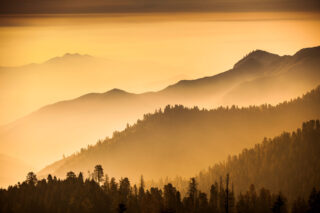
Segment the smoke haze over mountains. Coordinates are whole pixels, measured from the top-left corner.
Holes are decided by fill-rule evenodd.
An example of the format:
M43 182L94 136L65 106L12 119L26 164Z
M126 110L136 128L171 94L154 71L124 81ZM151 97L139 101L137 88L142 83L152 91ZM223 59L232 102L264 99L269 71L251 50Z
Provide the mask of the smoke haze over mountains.
M57 213L61 212L152 213L303 213L320 212L320 148L320 0L315 0L0 0L0 212L26 212Z
M281 56L260 50L253 51L234 65L233 69L217 75L188 81L181 81L157 92L149 92L138 94L131 93L118 89L114 89L104 93L90 93L75 99L61 102L46 106L17 121L5 126L1 129L0 136L1 141L0 145L2 150L6 150L6 154L16 157L24 158L30 165L40 168L60 157L63 153L68 155L90 144L94 144L97 140L111 135L113 131L125 129L127 123L132 124L146 113L151 113L160 108L164 108L168 104L182 104L190 107L197 106L211 109L223 105L237 105L241 106L256 105L267 103L275 104L298 97L320 84L320 75L318 71L319 63L320 47L301 49L294 56ZM64 59L58 58L47 62L51 64ZM286 129L289 125L283 125L276 132ZM239 150L247 144L239 143ZM267 136L264 131L256 140L260 137ZM311 119L315 116L305 116L305 119ZM297 124L305 120L299 119ZM294 114L300 113L299 109ZM250 142L245 140L242 142ZM199 169L200 162L197 167Z

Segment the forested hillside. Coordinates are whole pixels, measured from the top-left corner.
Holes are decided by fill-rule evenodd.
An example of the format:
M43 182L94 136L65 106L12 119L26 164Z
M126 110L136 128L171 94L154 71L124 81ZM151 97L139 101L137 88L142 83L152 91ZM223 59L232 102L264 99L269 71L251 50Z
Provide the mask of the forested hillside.
M45 176L50 173L62 177L70 170L87 174L95 164L102 164L106 172L120 178L129 174L131 179L136 180L142 174L148 179L158 179L166 176L170 177L181 176L190 177L202 169L225 159L230 155L239 153L243 148L251 147L265 137L273 137L284 131L292 131L299 127L303 121L320 118L320 87L319 87L300 98L274 106L266 105L243 108L234 107L226 108L221 107L213 110L209 110L194 108L190 109L182 106L167 107L163 110L159 110L152 114L146 114L142 120L138 120L133 126L128 126L123 132L115 132L112 138L108 138L75 154L56 162L42 170L39 174Z
M319 187L320 177L320 120L312 120L303 124L301 128L291 134L285 132L280 136L267 140L251 149L246 149L237 156L230 157L226 163L217 164L206 173L185 182L186 186L185 193L181 193L175 185L169 182L159 187L146 187L142 176L139 185L131 183L127 177L120 179L118 183L114 177L110 178L101 165L96 165L92 174L86 180L81 172L77 175L72 171L67 172L65 181L58 179L49 174L47 178L38 181L36 176L33 172L29 172L25 181L9 188L0 190L0 211L5 212L99 212L158 213L238 213L315 213L320 211L320 192L314 187Z
M227 160L212 166L207 170L201 172L195 177L199 185L199 189L208 193L211 185L216 182L219 182L222 177L229 173L236 192L244 192L253 182L258 189L264 187L275 193L280 191L287 195L290 201L294 199L299 195L306 198L311 190L314 186L320 186L320 124L319 120L312 120L303 124L302 127L291 133L284 133L272 139L264 139L262 143L256 144L253 148L245 149L238 155L229 156ZM188 184L187 179L179 178L160 181L152 184L160 187L169 182L173 183L184 193Z
M194 178L191 178L188 184L188 193L184 196L170 183L166 184L163 188L154 187L149 189L145 189L143 178L138 186L132 184L128 178L121 178L118 182L113 178L110 180L106 177L102 185L98 175L93 179L84 179L81 172L78 176L71 170L63 181L49 175L47 179L37 180L36 174L29 172L25 181L5 190L0 188L0 211L20 213L30 212L49 213L68 212L87 213L85 212L98 213L102 212L109 213L121 213L125 212L130 213L289 213L318 213L320 210L320 192L315 188L312 189L306 199L298 198L293 203L288 203L285 195L281 192L275 193L271 193L268 189L262 188L258 190L252 184L246 193L235 194L227 176L225 181L218 184L211 185L209 194L200 191ZM103 175L103 170L98 164L96 167L101 168L97 174Z

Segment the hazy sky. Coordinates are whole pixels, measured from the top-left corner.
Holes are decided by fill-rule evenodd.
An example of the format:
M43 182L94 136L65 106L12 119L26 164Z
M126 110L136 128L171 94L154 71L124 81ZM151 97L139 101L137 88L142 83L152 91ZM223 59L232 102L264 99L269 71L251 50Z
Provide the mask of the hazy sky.
M181 14L141 14L131 15L127 14L105 15L80 15L76 16L58 15L1 17L0 22L0 66L16 66L31 63L40 63L57 56L61 56L67 53L74 53L87 54L114 60L124 61L152 61L192 69L192 77L198 77L202 75L210 75L230 69L234 63L249 52L255 49L261 49L281 54L291 54L304 47L320 45L319 29L320 13L195 13ZM194 73L195 69L199 73Z
M39 79L39 75L28 75L28 81L20 78L15 79L13 70L11 70L10 82L5 78L1 77L2 85L2 98L0 102L0 125L10 122L39 108L44 105L67 99L71 99L90 92L104 92L115 87L129 91L139 93L152 90L159 90L182 79L190 79L213 75L228 70L239 60L251 51L257 49L261 49L282 55L294 53L302 48L320 45L320 13L290 13L256 12L220 13L178 13L91 15L37 15L1 16L0 21L0 66L19 66L31 63L43 63L49 59L69 53L87 54L109 60L110 64L105 68L100 66L99 70L95 68L65 67L59 71L68 70L73 73L81 87L73 85L74 79L62 79L65 83L69 81L67 90L60 85L52 86L53 82L46 83L45 79ZM42 85L48 86L47 90L37 88ZM43 82L36 87L34 83L29 82ZM45 69L37 72L46 72Z

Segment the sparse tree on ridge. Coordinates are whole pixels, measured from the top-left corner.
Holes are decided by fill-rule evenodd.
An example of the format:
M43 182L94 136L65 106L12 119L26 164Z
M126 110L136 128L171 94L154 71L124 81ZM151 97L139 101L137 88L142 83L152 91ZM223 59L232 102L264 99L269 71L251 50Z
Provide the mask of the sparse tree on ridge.
M74 172L70 171L69 171L66 176L67 179L72 180L76 179L76 176Z
M93 177L94 175L94 180L100 184L103 180L104 173L103 169L101 165L96 165L94 170Z
M34 172L30 172L27 174L26 181L27 183L31 185L35 185L37 182L37 178L35 173Z

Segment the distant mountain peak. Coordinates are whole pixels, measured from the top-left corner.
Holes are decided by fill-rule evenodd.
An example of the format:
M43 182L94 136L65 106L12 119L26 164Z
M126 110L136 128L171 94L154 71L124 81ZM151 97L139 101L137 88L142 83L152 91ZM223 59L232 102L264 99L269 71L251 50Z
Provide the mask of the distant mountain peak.
M280 58L280 56L263 50L258 49L253 51L248 54L234 65L234 68L249 68L257 66L263 64L268 64L279 58Z
M315 46L317 47L305 48L304 48L298 51L298 52L293 56L298 58L307 57L320 57L320 46Z
M46 61L45 63L58 63L71 60L88 59L93 57L92 56L85 54L84 55L77 53L66 53L62 56L60 56L52 58Z
M114 88L104 93L105 94L113 94L117 95L126 94L132 94L128 92L117 88Z
M115 88L103 93L89 93L84 95L77 98L78 100L82 100L87 99L85 100L92 99L102 98L109 97L113 97L111 98L118 97L123 97L128 95L132 95L134 93L130 93L126 91L116 88Z
M249 57L260 57L266 55L268 55L273 54L266 51L258 49L257 49L252 51L246 56Z

